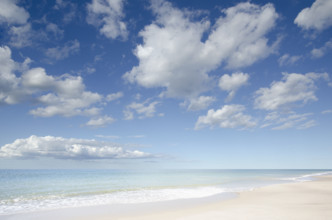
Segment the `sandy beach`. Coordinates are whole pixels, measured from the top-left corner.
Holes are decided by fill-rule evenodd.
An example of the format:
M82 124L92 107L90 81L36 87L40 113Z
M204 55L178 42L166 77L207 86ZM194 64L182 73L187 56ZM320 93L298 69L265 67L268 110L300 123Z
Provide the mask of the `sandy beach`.
M141 204L113 205L79 208L74 208L35 213L7 216L0 216L0 219L9 219L13 220L30 219L38 220L41 219L83 220L166 220L213 220L217 219L234 220L328 220L332 219L332 176L322 176L313 181L282 184L264 187L252 191L242 192L237 195L227 199L221 199L216 196L212 198L182 200Z
M233 199L209 204L193 205L192 207L180 208L174 208L170 210L162 211L157 211L151 210L147 213L138 215L132 214L121 216L103 216L98 219L103 220L112 219L131 220L161 220L165 219L188 220L212 220L216 219L237 220L319 220L328 220L332 219L332 176L325 176L310 182L303 182L286 184L264 187L253 191L240 193L238 197Z

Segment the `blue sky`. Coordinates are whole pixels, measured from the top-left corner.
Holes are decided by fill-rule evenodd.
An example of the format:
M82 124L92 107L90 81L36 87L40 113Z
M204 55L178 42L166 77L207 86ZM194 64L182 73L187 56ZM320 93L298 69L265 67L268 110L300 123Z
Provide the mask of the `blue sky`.
M171 1L155 0L125 1L121 0L55 1L23 1L1 0L0 9L0 168L110 168L114 169L153 168L332 168L331 126L332 122L332 78L331 74L332 40L332 4L330 0L300 1Z

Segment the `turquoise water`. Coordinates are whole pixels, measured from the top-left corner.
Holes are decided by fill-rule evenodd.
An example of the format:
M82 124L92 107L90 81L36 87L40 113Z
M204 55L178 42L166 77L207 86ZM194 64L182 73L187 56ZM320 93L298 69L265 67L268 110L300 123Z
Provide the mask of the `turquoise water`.
M38 211L70 207L77 207L110 204L126 204L163 201L179 199L199 198L217 195L221 196L225 193L251 190L258 187L274 184L296 181L310 181L314 176L321 175L332 174L332 170L164 170L150 171L116 170L0 170L0 215L4 215Z

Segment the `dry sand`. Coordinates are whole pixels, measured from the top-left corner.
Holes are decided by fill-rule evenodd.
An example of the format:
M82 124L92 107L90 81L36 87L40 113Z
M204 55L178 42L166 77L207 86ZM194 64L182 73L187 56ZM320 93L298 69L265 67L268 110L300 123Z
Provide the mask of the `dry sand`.
M112 219L131 220L206 220L293 220L332 220L332 176L321 177L317 180L309 182L303 182L277 185L261 188L253 191L240 193L238 198L216 203L190 207L188 208L154 212L153 210L146 214L117 217L113 218L110 216L105 216L99 219L102 220Z

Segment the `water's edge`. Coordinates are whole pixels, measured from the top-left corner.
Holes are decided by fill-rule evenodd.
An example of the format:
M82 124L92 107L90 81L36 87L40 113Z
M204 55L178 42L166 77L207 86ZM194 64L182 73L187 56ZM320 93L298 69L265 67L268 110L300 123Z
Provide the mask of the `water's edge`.
M332 174L332 170L295 170L291 171L287 170L245 170L247 171L240 170L226 171L222 170L216 171L194 171L190 170L189 174L184 171L177 173L171 173L167 172L163 174L145 173L134 174L134 176L128 175L126 180L136 181L137 188L130 188L134 184L128 184L122 188L105 190L103 184L110 183L102 179L108 176L120 178L122 174L105 173L93 174L100 178L92 182L90 178L86 178L87 183L83 182L79 189L74 192L70 191L73 183L82 179L75 179L71 182L49 191L48 199L42 198L44 191L38 192L30 192L25 198L24 196L7 199L2 196L1 200L0 217L61 209L65 208L86 207L93 207L107 205L134 205L148 203L156 203L179 200L186 200L197 201L215 199L227 199L235 197L237 192L248 191L270 185L293 182L312 181L315 177L319 176ZM63 176L57 179L54 177L60 173L51 174L53 171L46 172L46 177L60 185L62 180L67 181ZM180 175L187 175L187 178L192 178L193 184L189 185L183 180L179 181L174 179L180 178ZM151 187L151 182L155 177L163 180ZM62 187L65 192L63 197L58 195ZM39 171L35 171L35 175L28 177L28 179L35 178ZM68 171L67 175L71 173L72 175L80 171ZM144 183L139 182L136 178L144 178ZM120 179L115 183L120 184L125 179ZM84 188L89 188L89 186L94 188L90 191ZM48 190L48 186L44 186L44 190ZM27 181L26 176L21 179ZM205 178L204 182L198 178ZM32 194L36 197L28 198ZM114 180L109 180L113 185ZM2 175L2 179L7 178ZM34 180L38 182L38 177ZM216 180L221 180L217 184ZM161 182L168 181L167 184ZM172 184L173 180L177 184ZM21 178L18 177L17 182ZM116 188L115 185L110 186Z

